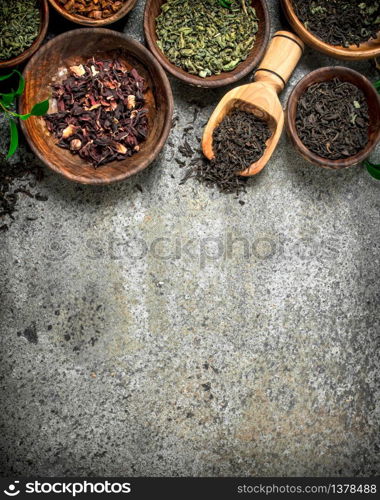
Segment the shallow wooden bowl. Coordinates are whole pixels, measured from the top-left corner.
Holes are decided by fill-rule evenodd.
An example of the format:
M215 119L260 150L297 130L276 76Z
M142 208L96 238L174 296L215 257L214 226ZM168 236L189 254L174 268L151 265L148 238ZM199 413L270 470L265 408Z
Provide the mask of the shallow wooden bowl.
M42 47L29 62L24 71L26 83L25 91L19 102L19 113L26 113L37 102L51 97L51 84L63 81L67 76L67 67L84 63L91 57L107 58L116 53L126 64L128 68L135 67L148 83L149 89L146 95L149 125L149 134L147 140L140 145L140 151L131 157L121 161L116 161L102 166L96 169L77 155L73 155L68 151L57 146L57 139L49 133L43 117L33 117L21 123L22 129L33 151L47 166L71 180L86 184L106 184L125 179L147 167L157 156L163 147L170 132L173 109L173 98L168 78L158 63L144 46L118 32L101 28L79 29L65 33L55 38ZM50 109L53 109L51 100Z
M314 71L305 76L296 86L293 90L289 98L285 115L287 131L290 138L293 144L300 154L308 161L314 164L325 168L334 169L340 169L356 165L365 160L376 146L380 139L380 99L375 89L369 80L356 71L343 67L325 67ZM339 77L343 81L349 82L355 85L362 90L368 102L370 121L370 126L368 132L368 144L364 149L354 156L348 158L336 160L330 160L319 156L309 150L301 141L297 133L296 118L298 102L300 97L310 85L317 83L334 79L335 77Z
M114 23L118 21L128 14L134 7L137 1L138 0L126 0L125 3L121 9L113 15L107 18L98 20L89 18L78 14L72 14L65 9L57 0L49 0L50 4L63 16L70 21L84 26L95 27L99 27L109 25Z
M33 44L26 50L18 56L9 60L5 61L0 61L0 70L4 68L14 67L24 62L30 58L39 48L42 44L45 37L47 33L49 22L49 8L47 0L38 0L39 2L40 14L41 18L39 34Z
M266 0L251 0L252 5L256 10L259 20L259 26L255 44L247 59L238 65L235 70L204 78L189 73L170 62L157 45L156 24L156 18L160 14L162 5L167 0L146 0L144 19L144 29L146 41L149 48L160 63L169 73L188 84L199 87L214 88L232 84L238 81L250 73L258 64L262 58L266 49L269 40L270 32L270 17L267 5Z
M349 47L336 46L326 43L305 28L304 24L300 21L295 12L292 4L292 0L281 0L283 10L291 26L304 42L312 48L326 54L331 57L346 60L358 60L374 58L380 56L380 31L378 34L378 38L361 44L360 46L353 45Z

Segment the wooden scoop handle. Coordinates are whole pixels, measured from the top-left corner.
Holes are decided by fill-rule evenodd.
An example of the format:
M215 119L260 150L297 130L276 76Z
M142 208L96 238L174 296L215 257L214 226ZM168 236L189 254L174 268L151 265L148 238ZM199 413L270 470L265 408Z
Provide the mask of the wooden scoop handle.
M303 53L304 45L301 39L291 32L285 31L276 32L271 41L264 58L255 73L254 78L255 82L261 82L275 87L277 93L280 93L296 67Z

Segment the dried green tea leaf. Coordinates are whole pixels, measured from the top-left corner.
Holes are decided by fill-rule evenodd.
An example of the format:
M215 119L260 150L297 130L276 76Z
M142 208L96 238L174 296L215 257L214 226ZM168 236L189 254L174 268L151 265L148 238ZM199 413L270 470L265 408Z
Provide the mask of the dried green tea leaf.
M196 0L169 0L161 6L161 13L156 20L157 45L167 58L175 65L190 73L204 78L233 70L243 61L247 58L255 43L258 26L258 19L254 8L245 0Z

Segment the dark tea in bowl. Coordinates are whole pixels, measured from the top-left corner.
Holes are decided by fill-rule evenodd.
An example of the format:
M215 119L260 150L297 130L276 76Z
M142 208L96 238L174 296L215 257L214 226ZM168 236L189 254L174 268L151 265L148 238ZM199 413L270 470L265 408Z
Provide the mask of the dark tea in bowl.
M380 103L378 95L372 84L364 77L354 70L342 67L325 67L311 73L302 79L296 86L290 96L286 112L286 122L288 133L293 143L304 158L313 163L326 168L337 169L343 168L358 164L364 160L376 146L380 139Z

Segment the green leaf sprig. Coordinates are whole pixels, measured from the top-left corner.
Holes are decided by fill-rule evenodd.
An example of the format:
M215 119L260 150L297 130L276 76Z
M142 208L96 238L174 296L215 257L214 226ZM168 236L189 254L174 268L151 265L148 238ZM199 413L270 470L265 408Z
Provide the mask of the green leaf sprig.
M25 81L19 70L13 70L12 72L4 76L0 76L0 81L4 81L9 79L15 75L19 76L19 81L17 89L8 93L0 93L0 112L8 119L10 131L10 143L8 153L6 157L8 159L14 154L18 147L19 143L19 135L16 118L18 118L25 121L32 116L42 116L47 113L49 106L49 99L35 104L30 112L22 115L12 111L13 106L17 98L22 95L25 89Z
M374 178L378 180L380 180L380 164L375 164L369 161L370 160L366 160L363 162L365 167L366 167L369 174ZM378 93L380 94L380 80L379 80L373 84Z

